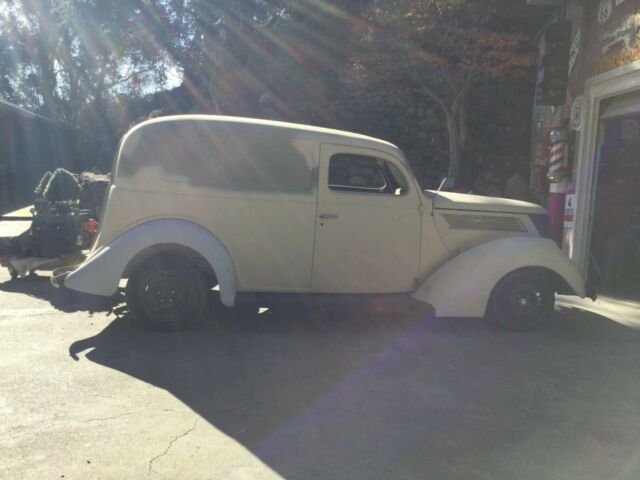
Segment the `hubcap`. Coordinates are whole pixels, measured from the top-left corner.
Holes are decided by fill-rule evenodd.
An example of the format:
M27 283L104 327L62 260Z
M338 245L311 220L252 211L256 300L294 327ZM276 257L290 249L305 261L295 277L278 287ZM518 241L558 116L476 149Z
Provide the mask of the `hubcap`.
M516 313L523 314L528 314L533 313L541 307L543 303L543 294L537 286L526 284L522 284L518 285L515 285L508 296L508 300L511 307Z
M156 312L176 312L182 309L185 303L187 293L185 287L179 278L169 272L163 271L151 274L145 283L144 288L145 296L151 309Z

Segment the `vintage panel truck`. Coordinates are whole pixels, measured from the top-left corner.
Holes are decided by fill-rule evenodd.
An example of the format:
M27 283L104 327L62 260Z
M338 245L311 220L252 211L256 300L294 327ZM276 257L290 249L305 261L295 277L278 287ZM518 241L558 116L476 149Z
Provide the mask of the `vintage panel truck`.
M218 283L221 303L233 307L237 295L246 292L351 294L406 293L433 306L438 316L476 317L489 316L505 329L531 330L548 318L554 306L555 293L587 296L584 279L569 258L550 239L546 210L537 205L513 200L422 190L401 151L390 143L354 133L273 121L217 116L191 115L156 118L138 125L124 136L117 152L97 238L86 260L74 270L54 275L53 282L81 292L109 296L115 294L122 278L127 278L126 299L134 317L163 330L186 328L204 317L209 288Z

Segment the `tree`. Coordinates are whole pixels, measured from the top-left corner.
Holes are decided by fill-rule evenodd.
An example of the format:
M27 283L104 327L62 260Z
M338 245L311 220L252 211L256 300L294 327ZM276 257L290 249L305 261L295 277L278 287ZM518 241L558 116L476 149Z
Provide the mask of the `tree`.
M94 102L104 114L104 101L124 89L131 89L143 82L148 84L161 83L166 75L167 63L166 53L156 47L140 30L141 10L134 5L94 0L33 0L29 1L3 0L0 4L0 29L2 40L0 58L10 59L0 63L2 78L9 79L3 91L12 93L12 100L45 114L75 123L75 117L84 105Z
M127 2L100 0L0 0L0 93L25 106L45 114L78 124L78 113L89 105L103 117L109 101L123 93L135 96L148 91L161 89L169 72L179 71L184 85L201 112L249 114L261 93L269 93L287 110L301 103L288 100L301 97L306 84L325 85L324 79L337 78L349 57L345 46L358 10L370 0L332 0L320 2L309 0L237 0L233 2L205 0L131 0Z
M378 81L407 83L437 104L445 118L449 139L449 177L458 178L462 158L468 141L467 116L469 93L479 82L530 74L535 58L527 35L533 24L523 5L512 0L379 0L374 3L367 16L370 26L363 40L365 48L359 59L362 68L383 79Z
M194 95L199 108L227 114L255 114L259 97L268 97L274 114L282 119L297 120L320 120L324 117L318 109L314 112L309 111L313 102L328 107L322 99L335 89L341 72L346 69L351 55L348 46L360 11L370 0L335 0L319 2L308 0L246 0L234 2L215 2L203 0L176 0L168 5L173 14L167 15L158 10L146 9L145 23L152 35L182 69L184 86Z

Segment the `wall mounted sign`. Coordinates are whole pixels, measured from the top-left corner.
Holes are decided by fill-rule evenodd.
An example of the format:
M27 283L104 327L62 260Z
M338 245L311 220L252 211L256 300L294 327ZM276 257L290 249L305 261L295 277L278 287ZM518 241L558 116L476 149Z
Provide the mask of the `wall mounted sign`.
M636 36L636 14L629 15L602 31L600 37L600 53L601 57L607 56L629 47L634 43Z
M548 160L549 136L549 132L551 128L554 107L542 105L542 89L541 85L543 78L543 68L540 63L538 66L538 73L536 83L536 89L534 111L534 136L532 144L532 153L535 165L546 168L546 164ZM542 189L542 182L539 187Z
M614 52L604 57L589 65L588 70L588 76L594 76L633 62L640 60L640 27L640 12L624 19L620 23L626 23L627 28L630 17L634 17L634 32L633 39L628 47ZM604 45L601 36L601 49ZM615 43L615 38L610 39ZM604 37L605 31L602 32ZM606 30L610 31L611 29Z
M573 227L574 223L574 216L576 199L575 190L573 189L568 189L565 198L565 206L563 224L565 228Z
M572 130L578 131L582 129L583 118L583 114L584 96L580 95L575 97L571 105L570 124Z
M640 60L640 45L634 45L634 46L623 50L607 57L599 60L591 65L589 69L589 76L594 76L633 62Z
M612 10L612 0L601 0L599 5L598 14L597 18L599 23L602 24L606 23L609 18L610 18Z
M579 27L576 32L570 48L569 57L569 67L568 71L571 72L579 54L581 46L581 31Z

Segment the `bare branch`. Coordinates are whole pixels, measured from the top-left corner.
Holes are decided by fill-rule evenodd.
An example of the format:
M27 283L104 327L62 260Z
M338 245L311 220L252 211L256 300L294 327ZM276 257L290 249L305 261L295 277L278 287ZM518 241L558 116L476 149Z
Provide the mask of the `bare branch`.
M468 75L463 79L462 83L452 104L452 109L455 111L459 110L466 100L469 91L474 79L478 76L478 71L470 71Z
M451 110L444 100L443 100L441 96L436 93L430 86L423 82L420 86L420 88L424 93L435 101L442 109L446 116L451 113Z
M106 89L110 89L118 85L126 82L132 79L134 76L144 74L149 72L152 71L152 68L145 68L147 69L138 70L131 73L119 79L105 85Z
M404 54L400 54L399 57L411 75L418 85L418 88L435 101L442 109L446 116L450 111L449 107L443 97L436 92L433 88L429 86L427 81L420 73L414 64Z

